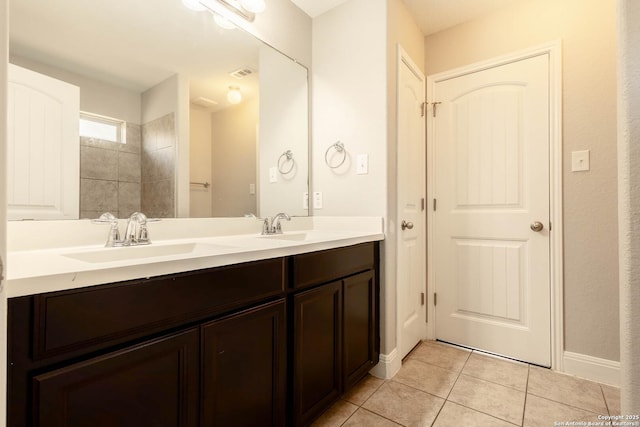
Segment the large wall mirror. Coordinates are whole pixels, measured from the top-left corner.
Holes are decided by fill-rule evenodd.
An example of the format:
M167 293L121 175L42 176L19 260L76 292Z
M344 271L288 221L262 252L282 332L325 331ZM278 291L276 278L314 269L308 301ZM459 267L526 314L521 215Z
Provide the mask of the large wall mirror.
M79 135L72 136L80 148L70 155L76 162L61 157L58 169L77 169L77 180L67 188L76 193L77 205L73 205L71 218L95 218L108 210L122 219L139 210L151 217L212 217L265 216L283 212L299 216L308 214L304 197L308 190L308 69L239 28L223 28L209 10L197 12L186 8L180 0L115 0L103 1L53 0L10 0L10 62L15 70L27 70L79 88ZM20 114L33 114L36 97L14 88L10 74L9 119L9 209L31 199L35 215L25 208L11 219L51 218L36 212L48 196L57 191L46 184L49 165L57 161L59 152L29 160L29 150L42 143L32 129L20 130L30 119L20 119ZM44 139L45 150L57 145ZM45 124L41 134L54 135ZM33 174L28 171L41 169L47 173Z

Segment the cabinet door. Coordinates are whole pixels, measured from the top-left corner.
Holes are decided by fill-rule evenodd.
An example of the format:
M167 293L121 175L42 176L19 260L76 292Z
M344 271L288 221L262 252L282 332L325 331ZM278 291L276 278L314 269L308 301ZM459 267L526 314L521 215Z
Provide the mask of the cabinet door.
M342 282L335 282L298 294L294 296L294 406L294 424L299 426L308 424L314 419L334 400L340 395L342 375L341 353L342 303Z
M197 426L198 412L199 338L197 328L155 340L37 376L33 378L34 398L34 424L39 427L128 427L137 427L143 425L158 427Z
M378 322L376 308L377 301L374 271L368 271L344 280L343 294L344 302L344 358L344 389L347 390L362 378L378 361L379 356L378 337Z
M286 341L285 300L275 302L206 324L202 328L203 358L203 426L281 426L285 424L286 404Z

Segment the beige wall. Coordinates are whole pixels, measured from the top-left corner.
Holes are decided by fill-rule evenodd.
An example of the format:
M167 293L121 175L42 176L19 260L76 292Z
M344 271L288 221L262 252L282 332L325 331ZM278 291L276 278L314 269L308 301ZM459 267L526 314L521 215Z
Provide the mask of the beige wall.
M426 74L432 74L541 44L553 40L563 40L563 136L564 262L564 312L565 350L610 360L619 360L616 164L616 122L615 3L599 0L538 0L523 3L488 16L427 37L425 41ZM591 149L591 168L590 172L574 173L570 171L571 151Z
M241 102L236 106L228 108L212 114L211 124L212 128L212 207L211 211L213 217L237 217L256 212L256 196L249 194L249 184L256 184L256 142L259 105L258 97Z

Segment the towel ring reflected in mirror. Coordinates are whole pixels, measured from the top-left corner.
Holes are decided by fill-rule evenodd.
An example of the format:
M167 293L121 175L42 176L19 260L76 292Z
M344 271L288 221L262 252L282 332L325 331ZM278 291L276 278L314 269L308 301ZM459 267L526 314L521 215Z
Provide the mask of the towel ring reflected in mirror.
M278 169L280 173L284 175L288 174L292 172L295 165L295 161L293 158L293 154L291 150L286 150L278 159ZM287 169L286 164L291 164ZM283 160L284 157L284 162Z
M343 143L339 141L329 146L325 153L325 162L330 169L335 169L343 165L345 161L347 156L347 152L345 148ZM329 154L333 148L337 153L342 153L342 159L336 164L331 164L329 160Z

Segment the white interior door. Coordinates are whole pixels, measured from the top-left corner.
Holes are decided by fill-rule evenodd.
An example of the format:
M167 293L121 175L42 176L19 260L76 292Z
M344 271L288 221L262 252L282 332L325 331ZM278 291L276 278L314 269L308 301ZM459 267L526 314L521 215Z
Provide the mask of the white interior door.
M425 80L423 75L402 49L399 49L398 66L398 100L397 123L398 127L397 180L397 192L398 202L396 231L397 239L397 264L398 346L402 358L426 335L426 308L424 295L426 282L425 243L425 218L423 204L425 193L425 121L424 116Z
M431 123L434 127L434 196L438 204L433 216L433 273L437 302L435 308L436 338L546 366L550 366L550 338L549 164L549 58L547 53L437 82L433 85L432 95L438 110Z
M7 153L8 157L8 216L11 220L34 219L79 219L79 213L79 103L80 95L79 88L70 84L24 68L9 64L8 73L8 121L7 125L8 139Z

